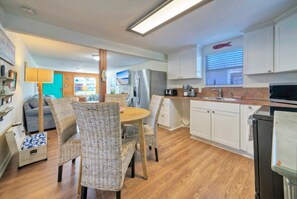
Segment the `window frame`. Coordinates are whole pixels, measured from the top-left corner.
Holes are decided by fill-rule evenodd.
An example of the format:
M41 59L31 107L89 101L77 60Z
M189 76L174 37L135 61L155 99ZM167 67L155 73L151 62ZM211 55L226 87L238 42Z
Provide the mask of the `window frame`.
M209 87L207 88L215 87L213 88L226 87L243 87L244 85L244 54L243 37L241 36L239 37L234 38L227 40L221 41L207 46L203 48L202 61L203 65L203 81L204 87ZM206 57L209 55L219 53L229 52L240 48L242 48L243 52L243 57L242 75L243 79L242 84L230 85L227 84L223 85L207 85L206 82L207 82L206 77ZM232 47L218 49L216 50L212 48L215 45L222 43L229 43L227 42L232 42Z
M93 94L98 94L98 81L96 77L94 76L77 75L76 75L74 76L73 77L73 92L74 96L83 96L94 95L92 94L86 94L86 95L84 94L80 95L76 94L75 87L75 78L94 78L95 80L95 93Z

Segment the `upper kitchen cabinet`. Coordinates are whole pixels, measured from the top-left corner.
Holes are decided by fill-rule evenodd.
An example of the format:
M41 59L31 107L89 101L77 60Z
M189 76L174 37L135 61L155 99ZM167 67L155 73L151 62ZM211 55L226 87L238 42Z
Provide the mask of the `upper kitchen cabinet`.
M296 60L297 54L297 13L296 13L284 19L283 19L276 23L275 28L275 72L279 72L292 71L297 70L297 58Z
M270 73L274 71L273 55L274 51L273 52L274 46L274 30L273 26L263 28L247 32L244 35L244 74L248 75L255 74L259 74Z
M180 79L180 75L181 69L180 67L181 63L181 53L176 53L168 55L168 79Z
M201 78L202 74L201 72L202 66L200 49L198 52L196 47L193 48L187 49L179 52L168 55L168 79L172 80L177 79L186 79L197 78Z

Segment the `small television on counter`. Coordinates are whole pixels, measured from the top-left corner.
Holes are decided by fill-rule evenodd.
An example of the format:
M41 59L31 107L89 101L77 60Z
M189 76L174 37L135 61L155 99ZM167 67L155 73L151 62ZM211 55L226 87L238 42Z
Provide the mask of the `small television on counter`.
M117 85L128 85L130 82L130 74L129 70L125 70L123 71L117 72L116 75L116 79Z

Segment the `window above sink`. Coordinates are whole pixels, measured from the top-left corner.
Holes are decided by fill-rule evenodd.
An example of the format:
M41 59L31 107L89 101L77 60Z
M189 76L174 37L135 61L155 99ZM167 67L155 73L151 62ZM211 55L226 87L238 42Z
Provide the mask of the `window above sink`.
M228 87L229 86L233 87L234 86L241 86L243 83L243 50L242 37L237 38L225 41L212 45L208 46L203 49L204 67L205 86L215 87L220 86Z

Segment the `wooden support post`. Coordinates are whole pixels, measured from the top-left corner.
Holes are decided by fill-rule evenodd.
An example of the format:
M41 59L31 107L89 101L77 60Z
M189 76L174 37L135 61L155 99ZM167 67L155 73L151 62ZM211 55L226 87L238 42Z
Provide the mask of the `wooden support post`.
M99 64L99 98L100 96L99 100L100 102L104 102L105 98L106 90L106 78L107 60L107 51L103 49L99 49L99 55L100 59Z
M39 132L44 132L44 126L43 111L43 95L42 86L42 82L38 82L38 94L39 104L38 108L39 112L38 111L39 115Z

